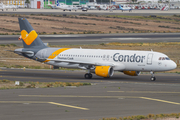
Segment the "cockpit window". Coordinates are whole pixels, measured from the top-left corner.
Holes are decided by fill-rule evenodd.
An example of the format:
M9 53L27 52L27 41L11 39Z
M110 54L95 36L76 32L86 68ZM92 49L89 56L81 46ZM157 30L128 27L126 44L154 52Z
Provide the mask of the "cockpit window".
M170 58L166 57L159 57L159 60L170 60Z

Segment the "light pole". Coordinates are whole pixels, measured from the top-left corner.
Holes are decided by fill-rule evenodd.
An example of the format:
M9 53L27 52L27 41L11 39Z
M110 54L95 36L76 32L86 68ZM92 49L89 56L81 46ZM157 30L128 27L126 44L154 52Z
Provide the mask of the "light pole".
M112 11L111 8L111 0L110 1L110 13Z

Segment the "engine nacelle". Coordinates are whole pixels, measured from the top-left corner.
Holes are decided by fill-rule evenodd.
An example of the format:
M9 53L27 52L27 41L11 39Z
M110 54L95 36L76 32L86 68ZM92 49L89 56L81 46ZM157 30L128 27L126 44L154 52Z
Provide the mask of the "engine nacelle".
M131 76L137 76L142 72L138 71L123 71L124 74Z
M112 67L110 66L96 66L95 69L95 74L102 77L109 77L113 76L114 71Z

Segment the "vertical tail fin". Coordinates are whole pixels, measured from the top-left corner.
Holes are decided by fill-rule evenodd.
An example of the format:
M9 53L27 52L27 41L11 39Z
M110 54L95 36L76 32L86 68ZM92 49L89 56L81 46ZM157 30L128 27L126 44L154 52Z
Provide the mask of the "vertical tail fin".
M21 36L23 43L24 48L43 48L48 47L44 45L44 44L36 32L32 27L26 18L18 18L19 22L20 29L21 33Z
M119 5L119 9L122 9L121 5Z
M57 0L57 2L56 6L60 6L59 1Z

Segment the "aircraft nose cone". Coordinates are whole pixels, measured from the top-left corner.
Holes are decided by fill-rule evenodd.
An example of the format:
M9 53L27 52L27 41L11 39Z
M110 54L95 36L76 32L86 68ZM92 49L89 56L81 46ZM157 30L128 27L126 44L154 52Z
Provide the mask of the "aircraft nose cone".
M171 68L174 69L178 66L177 65L173 60L171 63Z

